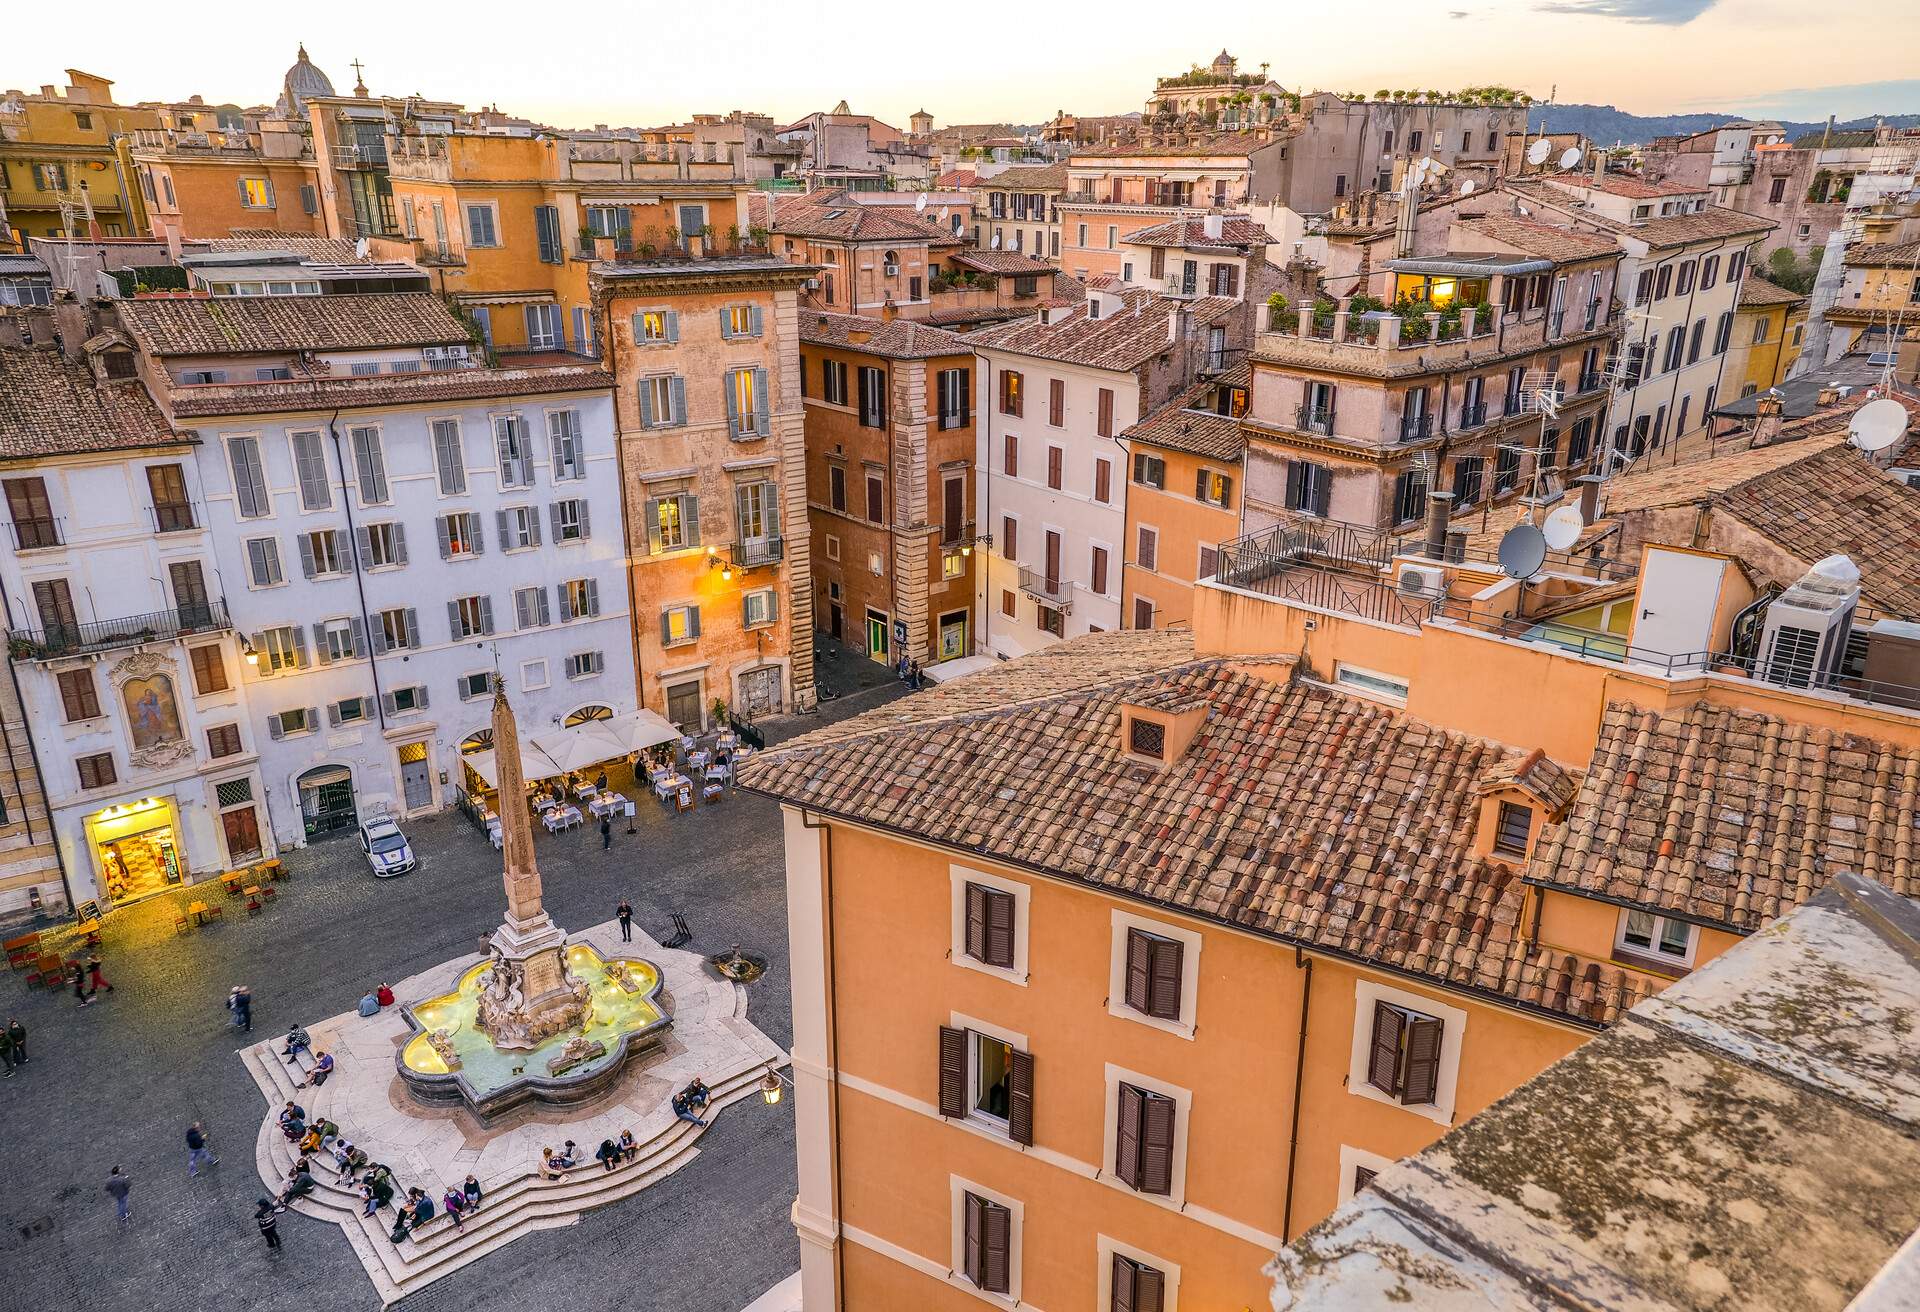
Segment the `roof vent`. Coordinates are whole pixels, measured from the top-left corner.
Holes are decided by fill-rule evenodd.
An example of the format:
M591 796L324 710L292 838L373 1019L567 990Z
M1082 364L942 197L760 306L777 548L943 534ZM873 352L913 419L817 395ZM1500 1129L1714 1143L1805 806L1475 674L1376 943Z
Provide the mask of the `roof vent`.
M1203 220L1203 228L1204 236L1209 240L1219 240L1223 237L1224 227L1223 216L1216 214L1207 214Z
M1123 758L1162 770L1183 756L1206 721L1208 699L1183 688L1168 686L1121 703L1119 750Z

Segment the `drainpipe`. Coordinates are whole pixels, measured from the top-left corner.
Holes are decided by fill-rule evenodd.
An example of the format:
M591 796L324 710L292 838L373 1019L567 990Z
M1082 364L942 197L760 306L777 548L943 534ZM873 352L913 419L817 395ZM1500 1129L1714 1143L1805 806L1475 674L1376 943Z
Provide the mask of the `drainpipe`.
M837 1022L836 944L833 924L833 860L832 827L827 822L813 823L802 808L801 817L804 828L824 831L823 852L824 897L823 920L828 1011L827 1018L827 1062L830 1072L830 1106L835 1272L834 1312L841 1312L845 1308L843 1209L840 1098L841 1073L838 1062Z
M336 409L327 421L327 429L331 439L342 484L342 501L347 523L348 535L347 549L353 562L353 572L363 627L367 630L368 660L375 693L376 713L383 735L387 729L379 672L370 630L372 623L364 587L364 576L357 552L356 529L352 507L352 496L336 422L340 410Z
M1296 944L1296 970L1304 970L1299 1035L1296 1050L1296 1066L1290 1119L1289 1142L1283 1211L1282 1242L1291 1242L1291 1213L1293 1201L1303 1077L1312 982L1313 960L1305 957Z

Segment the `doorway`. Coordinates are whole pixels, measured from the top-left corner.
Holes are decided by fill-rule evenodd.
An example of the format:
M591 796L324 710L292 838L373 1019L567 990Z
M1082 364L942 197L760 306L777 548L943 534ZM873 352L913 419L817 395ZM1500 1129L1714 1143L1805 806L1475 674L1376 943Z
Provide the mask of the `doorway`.
M743 712L748 719L778 712L781 706L781 668L776 665L745 671L740 677L740 699Z
M869 608L866 612L866 625L867 647L870 658L881 665L890 664L888 618L885 612Z
M666 687L667 718L684 731L697 732L703 727L703 712L700 683L696 680Z
M431 773L428 758L428 747L425 740L402 744L398 750L404 805L409 814L431 806L433 799Z
M322 766L302 774L297 781L304 835L309 842L353 829L357 821L357 811L351 774L345 766Z
M94 837L102 891L113 904L123 904L155 894L182 882L184 866L172 807L161 800L110 808L88 823Z
M256 809L250 805L241 809L221 813L221 821L230 865L237 866L256 859L261 855L262 849Z
M961 610L942 614L939 618L938 645L938 659L943 660L955 659L966 655L968 650L968 611Z

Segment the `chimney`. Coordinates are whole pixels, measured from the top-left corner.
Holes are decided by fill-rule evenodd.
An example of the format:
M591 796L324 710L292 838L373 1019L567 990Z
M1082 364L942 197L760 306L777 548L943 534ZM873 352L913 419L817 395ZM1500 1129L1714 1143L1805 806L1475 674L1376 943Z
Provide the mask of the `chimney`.
M69 292L62 292L53 303L53 316L63 355L70 361L79 361L82 357L82 346L91 335L88 308Z
M22 332L24 318L15 314L0 314L0 348L18 348L26 345Z
M1595 146L1594 151L1594 162L1593 181L1597 185L1604 179L1607 163L1607 153L1605 149Z
M1574 480L1579 487L1579 509L1583 523L1591 525L1597 520L1599 491L1604 480L1600 475L1589 474Z
M898 310L894 301L890 297L882 304L880 317L883 322L890 322L898 318Z
M1426 528L1422 555L1437 561L1448 559L1448 528L1451 506L1455 496L1451 493L1438 491L1429 491L1428 497Z
M1829 384L1821 387L1817 396L1817 405L1822 408L1836 405L1840 398L1839 389Z
M1169 310L1168 319L1168 344L1173 345L1179 344L1186 335L1186 326L1187 312L1184 306L1176 306Z
M1823 133L1821 146L1823 150L1828 147L1836 124L1836 115L1830 114Z

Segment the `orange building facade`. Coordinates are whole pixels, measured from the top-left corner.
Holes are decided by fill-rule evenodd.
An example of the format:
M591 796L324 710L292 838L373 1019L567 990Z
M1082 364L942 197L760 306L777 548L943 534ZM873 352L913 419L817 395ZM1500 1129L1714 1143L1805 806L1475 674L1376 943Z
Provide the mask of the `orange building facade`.
M1246 441L1239 422L1248 405L1250 369L1244 364L1195 386L1120 436L1129 452L1122 613L1128 628L1145 629L1190 623L1195 583L1214 576L1221 546L1239 535Z

